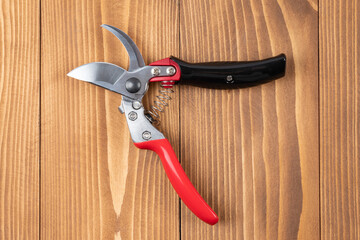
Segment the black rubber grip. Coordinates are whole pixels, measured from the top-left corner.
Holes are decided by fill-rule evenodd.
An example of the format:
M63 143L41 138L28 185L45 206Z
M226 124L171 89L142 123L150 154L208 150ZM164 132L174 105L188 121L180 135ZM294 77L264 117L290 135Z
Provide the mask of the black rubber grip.
M254 61L232 62L217 62L195 63L188 63L172 56L170 58L179 65L181 72L181 77L177 84L189 85L207 88L222 89L244 88L253 86L268 82L275 79L285 76L286 58L285 54L278 55L278 56L262 60Z

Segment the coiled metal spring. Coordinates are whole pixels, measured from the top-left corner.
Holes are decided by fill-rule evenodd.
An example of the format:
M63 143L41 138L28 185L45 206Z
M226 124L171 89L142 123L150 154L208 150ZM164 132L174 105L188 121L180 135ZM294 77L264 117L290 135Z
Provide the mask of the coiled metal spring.
M168 102L172 99L170 95L168 95L174 93L174 90L169 88L164 88L162 85L160 90L159 88L159 95L156 96L157 100L155 100L153 105L150 106L150 110L147 110L145 114L145 115L150 122L157 125L160 123L160 113L164 112L165 107L168 107Z

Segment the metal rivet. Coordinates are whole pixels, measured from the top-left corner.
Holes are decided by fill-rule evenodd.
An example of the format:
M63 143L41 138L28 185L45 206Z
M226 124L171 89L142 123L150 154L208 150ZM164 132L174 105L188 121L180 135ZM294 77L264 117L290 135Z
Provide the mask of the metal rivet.
M132 121L135 121L137 118L137 113L133 111L128 114L128 118Z
M142 134L142 138L145 140L149 140L151 137L151 133L148 131L144 131Z
M133 101L132 103L132 107L136 110L140 109L142 105L141 102L137 101Z
M161 71L158 67L155 67L151 69L151 74L154 76L158 76L159 75Z
M232 75L229 75L226 77L226 81L229 83L233 82L233 78Z
M174 67L168 67L166 70L167 75L174 75L176 71Z

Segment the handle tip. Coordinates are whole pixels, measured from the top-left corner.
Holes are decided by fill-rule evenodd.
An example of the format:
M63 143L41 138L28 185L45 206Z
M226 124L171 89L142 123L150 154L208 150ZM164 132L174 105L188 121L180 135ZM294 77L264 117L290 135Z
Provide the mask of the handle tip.
M207 221L206 222L210 225L215 225L219 220L218 216L214 213L214 216Z

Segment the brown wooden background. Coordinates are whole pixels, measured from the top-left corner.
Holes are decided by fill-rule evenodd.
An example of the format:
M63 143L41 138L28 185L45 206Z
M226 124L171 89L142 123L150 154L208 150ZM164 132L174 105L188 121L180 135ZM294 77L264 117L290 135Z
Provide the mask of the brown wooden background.
M360 239L360 78L359 74L360 48L360 3L356 0L329 1L325 0L212 0L160 0L156 1L124 0L2 0L0 6L0 239L305 239ZM122 97L98 87L68 78L65 74L79 65L94 61L106 61L127 67L127 54L118 40L99 26L104 23L113 25L125 31L134 39L147 63L173 55L192 62L228 60L254 60L285 53L288 59L286 77L261 86L238 90L212 90L186 86L176 87L170 106L162 116L161 129L170 140L187 174L200 193L219 215L220 221L216 226L209 226L200 221L181 203L166 177L157 155L149 151L139 150L133 146L124 117L117 110ZM153 101L160 86L153 84L144 100L147 106Z

